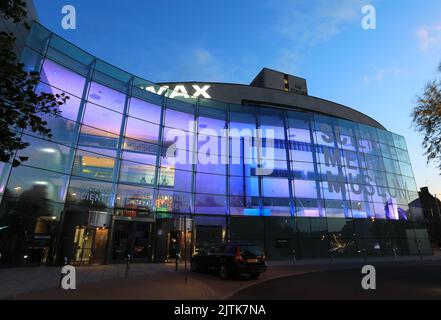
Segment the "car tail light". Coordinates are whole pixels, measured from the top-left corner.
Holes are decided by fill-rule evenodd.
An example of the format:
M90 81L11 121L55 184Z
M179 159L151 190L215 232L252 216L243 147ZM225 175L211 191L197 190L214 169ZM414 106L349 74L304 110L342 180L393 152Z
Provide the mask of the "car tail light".
M239 262L243 262L243 257L242 259L240 247L237 247L236 250L235 257L234 259Z

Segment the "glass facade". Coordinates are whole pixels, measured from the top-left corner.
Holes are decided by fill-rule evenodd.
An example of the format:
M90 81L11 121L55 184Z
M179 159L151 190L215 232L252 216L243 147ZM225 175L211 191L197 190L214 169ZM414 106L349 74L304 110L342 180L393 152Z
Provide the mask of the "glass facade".
M420 209L408 206L418 195L404 138L396 134L363 124L307 112L259 106L225 104L209 100L177 97L173 99L167 93L160 95L144 89L150 85L160 92L160 87L114 67L80 50L38 24L34 24L23 57L25 68L41 72L41 82L36 91L65 92L70 98L59 117L45 116L54 136L46 140L28 131L18 132L30 146L15 156L29 156L29 160L16 168L7 163L0 163L0 249L2 256L17 259L28 255L30 248L41 248L40 259L50 262L60 261L65 257L77 263L101 263L120 260L128 252L141 259L160 261L168 259L171 239L188 242L190 250L221 241L240 240L253 241L265 248L269 259L344 257L431 253ZM261 140L249 134L258 130ZM185 134L183 139L176 139L176 132Z

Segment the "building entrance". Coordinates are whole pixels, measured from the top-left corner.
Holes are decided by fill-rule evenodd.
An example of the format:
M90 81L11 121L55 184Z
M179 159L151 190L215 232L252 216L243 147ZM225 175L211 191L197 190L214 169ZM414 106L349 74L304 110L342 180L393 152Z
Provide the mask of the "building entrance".
M76 226L74 234L74 252L71 263L78 265L85 265L103 264L105 260L108 235L108 229L103 227L96 227Z
M119 262L127 260L127 255L130 254L131 259L134 261L139 261L148 262L152 260L152 238L153 224L152 222L119 220L114 220L113 235L111 254L111 258L112 262Z

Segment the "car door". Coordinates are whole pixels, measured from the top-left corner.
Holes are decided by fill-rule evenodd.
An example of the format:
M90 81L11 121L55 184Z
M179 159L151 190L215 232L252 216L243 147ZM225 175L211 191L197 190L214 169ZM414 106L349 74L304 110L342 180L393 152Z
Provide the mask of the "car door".
M197 268L203 270L207 269L207 262L208 254L207 250L203 249L201 249L194 257L194 259L197 265Z

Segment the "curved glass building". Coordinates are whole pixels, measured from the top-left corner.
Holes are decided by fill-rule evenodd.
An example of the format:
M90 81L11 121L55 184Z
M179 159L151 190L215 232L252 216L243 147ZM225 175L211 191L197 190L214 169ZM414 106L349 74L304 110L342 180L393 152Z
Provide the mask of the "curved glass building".
M30 146L16 154L30 159L12 169L12 163L1 163L0 172L0 261L10 263L31 261L35 262L60 263L66 258L73 264L100 264L124 260L127 254L140 261L165 261L172 256L172 247L177 245L189 255L199 248L226 241L248 241L263 246L269 260L432 254L421 210L409 205L418 195L404 138L387 130L375 120L350 108L307 95L306 80L264 68L250 85L215 83L179 83L155 84L119 69L79 49L34 22L21 57L26 69L41 72L41 82L35 90L50 93L66 92L70 98L58 117L45 116L53 136L45 139L29 131L17 132Z

